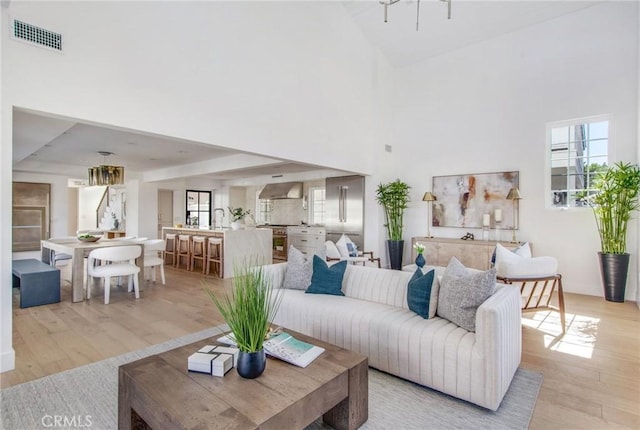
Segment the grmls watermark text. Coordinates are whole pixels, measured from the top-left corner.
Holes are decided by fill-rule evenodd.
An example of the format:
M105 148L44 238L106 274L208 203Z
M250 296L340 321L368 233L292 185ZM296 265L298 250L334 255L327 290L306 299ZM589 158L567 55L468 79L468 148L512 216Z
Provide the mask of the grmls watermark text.
M44 427L49 428L85 428L92 427L92 419L91 415L75 415L71 416L63 415L47 415L42 416L41 422Z

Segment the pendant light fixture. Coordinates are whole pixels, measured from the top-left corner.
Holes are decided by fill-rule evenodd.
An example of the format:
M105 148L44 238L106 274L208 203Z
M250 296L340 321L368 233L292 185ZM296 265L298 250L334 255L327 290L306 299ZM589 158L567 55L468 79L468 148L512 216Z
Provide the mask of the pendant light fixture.
M379 0L379 3L384 6L384 23L388 22L388 6L393 5L401 0ZM417 0L416 24L416 31L420 30L419 29L419 22L420 4L420 0ZM448 10L447 14L447 18L451 20L451 0L439 0L446 3L447 3Z
M104 157L104 161L102 165L88 168L88 177L90 186L103 186L124 184L124 166L114 166L106 164L106 158L114 153L107 151L98 151L98 153Z

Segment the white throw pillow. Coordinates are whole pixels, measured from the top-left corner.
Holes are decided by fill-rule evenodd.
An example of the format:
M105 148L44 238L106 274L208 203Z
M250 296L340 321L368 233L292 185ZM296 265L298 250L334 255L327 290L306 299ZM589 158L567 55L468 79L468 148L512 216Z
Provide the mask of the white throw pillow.
M325 244L326 253L326 257L330 259L341 259L341 255L335 243L331 241L326 241Z
M499 273L499 265L506 263L518 263L524 259L528 259L532 258L530 248L528 242L516 249L512 251L506 248L499 243L496 244L496 250L495 267L498 268Z
M340 238L336 243L336 246L338 250L341 257L346 259L350 256L349 254L348 245L347 245L350 241L347 236L343 234Z
M530 278L551 276L556 274L558 265L557 260L553 257L532 257L528 242L515 250L511 251L498 243L496 246L496 261L495 266L497 270L497 276L507 278Z

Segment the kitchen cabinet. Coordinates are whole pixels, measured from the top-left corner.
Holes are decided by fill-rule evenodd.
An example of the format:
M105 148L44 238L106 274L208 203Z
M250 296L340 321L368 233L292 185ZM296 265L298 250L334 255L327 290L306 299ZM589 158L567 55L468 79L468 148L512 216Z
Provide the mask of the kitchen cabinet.
M467 240L447 238L442 238L412 237L412 257L411 262L415 262L416 254L414 246L418 241L425 246L424 254L427 265L438 266L447 266L452 256L456 257L461 263L467 267L482 270L488 270L491 266L491 260L497 241ZM514 249L521 245L521 243L507 242L500 241L501 245L508 249Z
M306 257L310 257L315 253L319 253L324 254L326 237L326 229L321 227L294 226L296 227L289 227L287 236L288 238L288 243L303 253Z

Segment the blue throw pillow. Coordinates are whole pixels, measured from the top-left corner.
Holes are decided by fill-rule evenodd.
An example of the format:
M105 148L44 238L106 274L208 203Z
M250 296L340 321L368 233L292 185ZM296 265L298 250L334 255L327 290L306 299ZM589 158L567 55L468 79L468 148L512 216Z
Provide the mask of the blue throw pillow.
M341 290L342 286L342 282L348 261L341 261L328 267L327 263L316 255L313 256L313 272L310 286L306 289L306 293L315 294L324 294L344 296Z
M424 274L420 268L418 268L408 283L408 287L407 298L409 309L426 319L429 319L429 311L431 292L435 272L433 269Z

